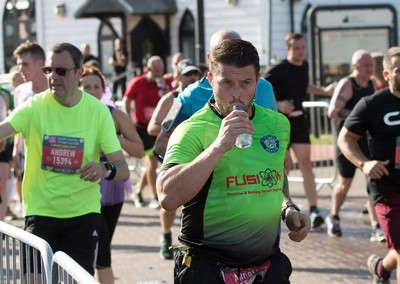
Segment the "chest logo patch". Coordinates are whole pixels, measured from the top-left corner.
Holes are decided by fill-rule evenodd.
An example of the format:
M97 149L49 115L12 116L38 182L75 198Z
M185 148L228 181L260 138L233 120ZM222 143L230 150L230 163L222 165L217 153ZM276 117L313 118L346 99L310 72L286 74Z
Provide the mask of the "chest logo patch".
M268 152L273 153L277 152L279 149L279 141L277 137L273 135L265 135L260 141L261 144L265 151L266 150Z
M396 112L391 112L386 114L384 117L384 123L389 126L391 126L400 125L399 115L400 113L399 111L394 111Z

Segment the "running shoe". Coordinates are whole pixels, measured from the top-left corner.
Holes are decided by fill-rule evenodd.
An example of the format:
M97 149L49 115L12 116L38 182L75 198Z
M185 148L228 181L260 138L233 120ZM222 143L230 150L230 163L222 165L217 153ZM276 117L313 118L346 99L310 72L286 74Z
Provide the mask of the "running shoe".
M340 219L336 218L334 218L330 215L326 217L327 230L327 234L331 237L341 237L342 235L342 233L340 225Z
M171 240L168 240L161 236L160 241L161 246L160 247L160 253L159 251L160 256L164 259L169 260L173 259L173 252L170 248L172 244Z
M385 237L383 232L381 228L379 227L380 228L376 228L372 229L371 234L370 241L373 242L383 242L385 241Z
M153 198L154 199L151 199L149 203L149 207L153 209L159 209L160 207L160 205L157 199Z
M384 279L378 275L376 270L378 263L383 259L375 255L371 255L368 259L367 264L369 271L373 279L372 283L375 284L390 284L390 280L388 279Z
M319 213L320 212L311 212L310 217L311 221L311 225L312 229L319 229L322 224L324 223L324 219L323 218Z
M140 208L145 206L145 203L140 193L132 193L132 196L131 196L136 208Z

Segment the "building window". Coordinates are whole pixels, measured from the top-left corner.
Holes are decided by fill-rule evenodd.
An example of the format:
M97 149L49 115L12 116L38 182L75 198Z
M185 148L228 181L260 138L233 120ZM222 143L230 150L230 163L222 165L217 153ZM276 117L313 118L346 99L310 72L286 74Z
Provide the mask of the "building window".
M186 9L181 20L180 26L179 29L179 46L180 50L186 57L192 59L194 62L195 58L195 25L194 18L191 12L187 9Z
M15 63L15 60L13 54L14 49L21 43L27 40L35 41L37 36L35 10L35 0L7 0L5 6L3 21L3 32L4 54L4 67L7 73Z

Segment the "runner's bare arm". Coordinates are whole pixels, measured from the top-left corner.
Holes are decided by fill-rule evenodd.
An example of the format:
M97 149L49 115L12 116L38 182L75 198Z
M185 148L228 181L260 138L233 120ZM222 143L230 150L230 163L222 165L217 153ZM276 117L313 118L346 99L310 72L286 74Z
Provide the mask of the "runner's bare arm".
M1 141L7 138L16 134L16 132L12 126L8 122L2 121L0 124L0 141Z
M290 207L285 211L286 215L285 222L287 226L290 231L288 235L291 240L296 242L300 242L306 238L311 227L311 221L309 217L305 214L294 209ZM285 202L292 201L289 190L289 186L288 179L286 173L284 174L283 191Z
M5 148L7 143L5 139L15 134L16 133L13 127L8 123L3 121L3 122L0 123L0 153L2 150L3 152Z
M292 201L289 190L289 185L287 175L288 174L284 173L283 189L284 199L285 201L284 202Z
M346 103L350 100L353 95L352 87L351 82L348 78L343 78L345 79L340 80L335 90L328 109L328 117L333 119L340 120L344 120L349 114L351 110L345 109Z

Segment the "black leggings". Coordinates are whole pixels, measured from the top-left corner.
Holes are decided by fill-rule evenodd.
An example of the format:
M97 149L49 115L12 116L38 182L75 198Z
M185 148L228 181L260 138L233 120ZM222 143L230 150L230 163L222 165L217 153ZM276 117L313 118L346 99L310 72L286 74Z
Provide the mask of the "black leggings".
M126 91L126 76L122 77L122 78L115 81L114 80L113 87L113 96L117 96L118 87L120 86L121 88L121 97L123 97Z
M100 269L103 268L111 267L111 244L112 238L120 215L121 209L122 211L123 202L114 205L104 206L101 207L101 224L99 237L98 248L98 254L96 264L96 268Z

